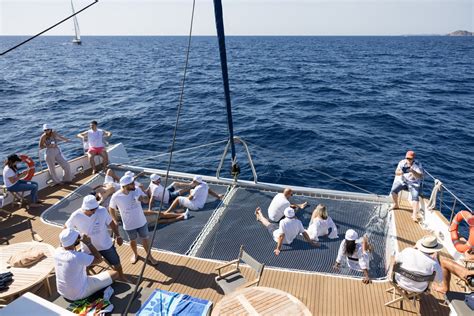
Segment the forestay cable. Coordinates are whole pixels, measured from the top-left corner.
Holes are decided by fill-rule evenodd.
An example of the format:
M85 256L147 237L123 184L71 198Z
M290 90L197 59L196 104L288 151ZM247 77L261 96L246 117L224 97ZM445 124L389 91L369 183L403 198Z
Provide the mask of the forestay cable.
M165 179L165 189L168 185L168 180L173 154L175 144L179 120L184 98L185 81L187 72L192 35L193 24L195 8L195 0L193 0L192 10L191 17L187 48L182 82L181 83L181 88L179 102L177 110L176 118L171 147L170 149L169 156ZM151 254L152 245L153 245L156 234L158 223L163 206L163 199L161 199L160 204L159 212L157 217L155 221L155 224L149 248L145 259L139 276L137 280L133 294L132 294L125 310L123 314L127 315L132 303L135 298L138 288L142 280L145 269Z

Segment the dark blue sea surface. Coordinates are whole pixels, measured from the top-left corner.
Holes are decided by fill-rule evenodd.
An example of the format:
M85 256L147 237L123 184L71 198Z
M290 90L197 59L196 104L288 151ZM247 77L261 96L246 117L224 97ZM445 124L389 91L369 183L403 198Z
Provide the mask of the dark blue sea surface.
M408 149L415 150L424 167L470 206L474 205L473 145L474 141L474 37L227 37L227 46L235 133L249 143L260 181L342 190L359 191L347 182L375 194L389 194L396 165ZM61 146L68 159L83 153L81 143L73 136L87 128L90 120L96 119L102 128L113 131L112 143L122 142L137 165L166 168L166 157L147 159L170 148L178 103L185 56L187 37L83 37L83 46L74 46L69 37L41 37L0 58L0 94L1 158L13 152L26 153L38 160L37 145L43 123L51 123L59 133L75 140ZM215 37L194 37L192 43L182 111L177 136L176 151L225 139L228 134L217 41ZM173 170L211 175L215 173L224 144L220 144L175 154L172 165ZM237 146L242 167L242 178L251 179L251 174L241 147ZM21 37L0 37L0 48L4 50L20 41Z

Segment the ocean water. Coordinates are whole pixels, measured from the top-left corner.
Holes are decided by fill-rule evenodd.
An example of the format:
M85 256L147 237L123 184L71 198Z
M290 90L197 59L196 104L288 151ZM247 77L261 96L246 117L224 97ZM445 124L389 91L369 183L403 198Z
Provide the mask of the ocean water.
M235 134L248 142L260 181L351 191L363 190L384 195L389 193L396 165L408 149L416 150L418 158L429 173L443 181L446 186L472 208L474 201L473 143L474 97L474 38L470 37L227 37L227 48ZM166 168L167 156L156 157L170 148L175 121L185 56L187 37L84 37L82 46L72 45L70 37L41 37L0 58L0 94L1 158L15 152L28 154L38 161L37 145L43 123L51 123L59 133L74 140L61 146L67 159L82 154L82 145L74 135L88 128L89 120L98 120L100 127L114 132L110 143L122 142L137 165ZM182 113L177 134L176 151L226 139L228 132L217 42L215 37L193 37ZM178 152L173 157L172 170L214 175L224 147L224 142L188 151ZM251 179L250 170L241 146L237 146L242 172L241 178ZM4 50L20 41L21 37L0 37L0 49ZM228 163L222 175L228 175Z

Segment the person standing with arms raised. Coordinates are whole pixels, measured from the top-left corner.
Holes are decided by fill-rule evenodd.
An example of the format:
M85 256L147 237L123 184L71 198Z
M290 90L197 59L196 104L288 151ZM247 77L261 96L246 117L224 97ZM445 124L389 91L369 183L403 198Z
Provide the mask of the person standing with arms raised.
M98 155L103 158L102 166L105 173L108 163L108 156L107 152L105 148L104 137L108 138L112 136L111 132L97 128L98 124L96 120L90 122L90 130L83 132L78 134L77 137L81 138L86 143L87 147L87 153L92 170L93 168L92 174L98 173L95 164L94 157Z

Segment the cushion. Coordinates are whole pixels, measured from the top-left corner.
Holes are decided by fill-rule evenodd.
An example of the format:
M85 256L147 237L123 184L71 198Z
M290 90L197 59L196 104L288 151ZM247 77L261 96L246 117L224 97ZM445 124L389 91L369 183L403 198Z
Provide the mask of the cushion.
M42 250L39 250L32 247L32 248L19 252L13 255L9 258L7 262L10 266L15 267L28 267L42 260L46 256Z

